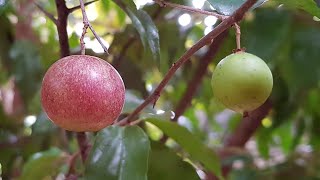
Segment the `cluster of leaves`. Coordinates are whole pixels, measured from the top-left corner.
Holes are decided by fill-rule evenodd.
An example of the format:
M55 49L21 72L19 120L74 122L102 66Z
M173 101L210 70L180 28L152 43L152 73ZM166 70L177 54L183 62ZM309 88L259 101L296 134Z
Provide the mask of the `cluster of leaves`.
M39 90L43 74L50 65L59 58L56 26L38 10L30 0L12 1L7 0L0 4L0 103L0 174L3 178L42 179L57 177L70 173L79 174L88 179L193 179L200 179L198 170L207 170L220 175L220 163L213 149L223 147L224 136L230 135L241 121L240 116L226 110L214 100L210 85L211 73L216 63L235 49L235 32L230 30L209 68L189 107L177 123L169 122L171 112L180 101L193 73L200 63L199 59L207 52L205 48L196 53L188 63L180 69L164 90L157 104L156 109L146 108L140 117L145 120L140 126L130 126L124 127L112 126L90 135L90 141L93 145L86 163L82 164L79 156L74 156L79 150L74 134L70 132L64 132L53 124L42 110L39 100ZM320 46L320 28L316 18L320 16L319 2L311 0L271 0L262 5L261 0L254 6L259 8L249 13L241 23L242 35L242 44L247 51L260 57L266 61L272 70L274 77L274 88L271 98L273 105L271 113L265 118L252 141L257 145L248 152L242 152L223 160L222 164L229 164L239 160L244 165L231 173L230 179L260 179L292 177L293 179L312 178L320 178L318 153L320 149L320 115L319 111L320 103L320 64L318 53ZM191 24L187 26L180 26L176 21L184 12L180 10L160 7L156 5L147 5L142 9L135 8L138 1L124 0L101 0L90 5L98 15L92 23L96 31L110 44L111 57L96 53L94 47L86 53L98 56L116 64L126 86L126 103L123 111L124 115L132 112L155 87L160 82L171 65L175 61L193 44L204 35L205 24L201 23L205 17L193 14ZM82 24L81 12L76 11L69 16L69 42L72 53L79 53L79 24ZM231 15L246 0L208 0L203 8L210 9L210 5L220 14ZM56 6L54 0L36 2L49 12L56 13ZM171 137L165 145L158 142L163 133ZM173 0L169 2L188 5L191 1ZM262 167L258 166L257 160L271 165ZM68 1L70 7L78 5L78 1ZM277 156L285 156L281 161L277 161ZM29 23L25 23L26 16L31 18ZM279 3L285 6L278 7ZM93 36L88 39L92 42ZM166 112L159 115L162 110Z

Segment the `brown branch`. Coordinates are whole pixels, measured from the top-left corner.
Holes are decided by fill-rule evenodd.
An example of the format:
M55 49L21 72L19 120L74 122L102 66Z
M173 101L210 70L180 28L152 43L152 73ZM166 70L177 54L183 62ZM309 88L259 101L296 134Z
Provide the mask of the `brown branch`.
M158 4L162 7L166 7L166 6L179 9L183 9L182 10L194 13L198 13L200 14L214 16L221 20L225 19L229 16L222 15L214 12L211 12L195 8L190 7L188 6L172 3L162 0L154 0L154 2Z
M74 174L75 172L75 164L77 159L80 154L79 150L78 152L77 152L70 156L69 160L68 161L69 168L67 173L66 176L66 180L78 179L76 178L78 177Z
M214 39L223 32L229 28L235 23L240 21L243 17L246 11L248 11L250 7L254 5L254 3L258 0L248 0L236 11L231 16L224 20L212 31L202 38L194 45L187 51L174 63L158 86L152 94L139 106L125 119L130 122L131 121L149 104L155 101L163 89L176 72L184 63L188 61L191 56L201 48L206 45L210 43Z
M37 3L34 3L41 12L45 14L45 16L46 16L55 24L57 24L57 20L54 16L54 15L45 10L44 8Z
M259 126L260 126L262 119L266 117L272 106L271 100L267 100L264 104L257 109L248 113L248 115L242 119L241 123L238 126L234 133L227 138L224 144L225 147L243 147L245 144L250 138L254 133Z
M75 11L76 10L81 9L81 5L79 5L68 9L69 13L69 14ZM86 6L98 1L99 0L95 0L88 2L84 3L84 6Z
M66 5L65 0L55 0L56 4L57 11L58 17L56 25L57 27L59 40L60 50L60 56L63 57L68 56L70 53L69 45L68 41L67 26L68 13L68 9Z
M79 0L80 2L81 9L82 11L83 19L84 29L83 27L83 32L82 36L80 40L82 39L82 43L81 45L83 49L84 45L83 39L86 32L86 30L89 26L89 28L97 40L99 42L105 53L109 54L108 51L107 47L105 46L101 40L101 39L95 31L89 21L87 17L86 11L85 10L85 6L83 2L83 0ZM83 50L81 53L82 54L84 54Z

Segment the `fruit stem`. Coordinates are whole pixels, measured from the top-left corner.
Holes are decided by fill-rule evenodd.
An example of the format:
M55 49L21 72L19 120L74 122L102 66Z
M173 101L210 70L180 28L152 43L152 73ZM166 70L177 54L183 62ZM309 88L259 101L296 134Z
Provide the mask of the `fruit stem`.
M80 132L76 133L77 137L78 145L79 143L81 157L83 162L85 162L89 153L91 146L89 143L89 142L85 133L86 132Z
M234 26L236 30L236 43L237 47L236 52L242 51L241 46L241 30L239 25L237 24L239 23L235 23Z

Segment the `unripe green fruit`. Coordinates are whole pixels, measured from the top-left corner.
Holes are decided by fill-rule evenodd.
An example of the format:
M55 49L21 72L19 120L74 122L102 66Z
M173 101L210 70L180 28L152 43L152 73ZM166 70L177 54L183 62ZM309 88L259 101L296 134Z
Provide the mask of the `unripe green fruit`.
M228 108L235 111L243 113L243 112L248 111L254 110L264 103L270 95L273 85L273 81L272 74L268 66L263 60L256 56L252 54L244 52L237 52L226 57L219 62L213 73L212 80L212 85L214 97Z
M125 88L122 79L118 73L108 62L96 57L84 55L75 55L61 58L49 68L44 77L41 89L41 102L44 110L52 121L57 125L64 129L77 132L90 131L98 131L113 123L121 113L124 104L125 92Z

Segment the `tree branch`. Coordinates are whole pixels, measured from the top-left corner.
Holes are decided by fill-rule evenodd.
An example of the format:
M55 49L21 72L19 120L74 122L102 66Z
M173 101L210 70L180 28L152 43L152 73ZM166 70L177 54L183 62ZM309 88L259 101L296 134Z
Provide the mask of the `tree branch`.
M56 25L57 27L59 40L60 48L60 56L63 57L68 56L70 53L69 45L68 41L67 26L68 13L68 9L66 5L65 0L55 0L56 4L57 11L58 17Z
M45 16L46 16L55 24L57 24L57 19L52 15L54 14L52 14L47 11L41 6L37 3L34 3L41 12L45 14Z
M163 0L154 0L154 2L158 4L162 7L164 7L168 6L174 8L181 9L189 12L198 13L205 15L215 16L216 17L221 20L226 19L228 16L223 15L213 12L206 11L199 9L194 8L187 6L182 5L168 2Z
M76 10L81 9L81 5L79 5L68 9L68 12L69 14L75 11ZM94 0L89 2L84 3L84 6L90 5L91 4L99 0Z
M226 140L224 144L225 147L243 147L245 144L250 138L254 133L260 125L263 118L265 118L269 112L272 106L271 100L267 100L264 104L257 109L253 111L249 112L247 116L243 118L241 122L236 129L233 134L230 135Z
M214 39L223 32L229 28L235 23L241 20L243 17L246 11L248 11L250 7L254 5L254 3L258 0L248 0L236 11L231 16L224 20L212 31L202 38L186 52L174 63L158 86L152 94L139 106L126 118L127 121L131 121L149 104L155 101L158 97L163 89L176 72L184 63L188 61L191 56L201 48L206 45L210 43Z

